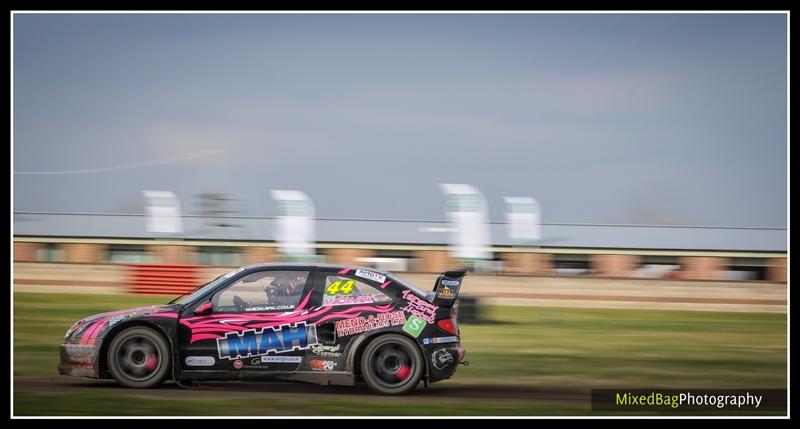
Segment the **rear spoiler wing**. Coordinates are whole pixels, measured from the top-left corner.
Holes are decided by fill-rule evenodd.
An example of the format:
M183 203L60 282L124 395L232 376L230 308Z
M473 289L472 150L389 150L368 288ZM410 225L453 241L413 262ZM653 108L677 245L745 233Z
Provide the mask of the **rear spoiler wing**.
M463 279L467 272L465 268L460 270L446 271L439 276L436 281L434 287L435 294L432 303L435 305L450 308L453 306L458 296Z

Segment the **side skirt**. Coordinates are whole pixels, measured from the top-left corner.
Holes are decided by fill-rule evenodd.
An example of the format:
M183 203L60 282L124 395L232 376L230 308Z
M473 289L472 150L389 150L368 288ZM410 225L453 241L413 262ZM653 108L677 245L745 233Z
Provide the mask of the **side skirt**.
M250 380L254 381L263 380L276 380L299 381L314 384L327 385L352 386L356 384L356 380L353 374L348 372L312 372L308 371L300 372L274 372L268 373L246 370L233 372L229 371L192 370L181 372L181 379L187 381L195 380L202 381L241 381Z

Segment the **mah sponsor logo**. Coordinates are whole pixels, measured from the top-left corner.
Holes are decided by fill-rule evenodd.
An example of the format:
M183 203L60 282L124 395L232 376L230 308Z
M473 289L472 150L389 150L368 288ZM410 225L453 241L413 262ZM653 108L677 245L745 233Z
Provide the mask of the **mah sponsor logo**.
M217 339L217 346L220 359L232 359L245 358L253 356L265 355L271 352L278 353L290 351L307 349L312 344L318 343L316 325L300 322L294 325L282 325L276 328L272 327L267 327L260 330L247 330L240 333L236 332L226 333L224 337Z

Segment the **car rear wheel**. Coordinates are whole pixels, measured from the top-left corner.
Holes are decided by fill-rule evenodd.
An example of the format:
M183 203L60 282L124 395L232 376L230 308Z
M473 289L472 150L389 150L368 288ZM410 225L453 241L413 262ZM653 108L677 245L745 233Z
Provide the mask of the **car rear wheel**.
M408 393L416 387L425 372L425 365L422 354L417 345L411 340L403 335L389 334L378 337L369 343L362 354L361 363L362 376L369 387L374 391L381 394L401 394Z
M149 328L137 326L126 329L114 337L108 348L107 359L109 370L116 381L125 387L140 388L147 388L156 386L162 383L169 372L171 356L168 344L159 333Z

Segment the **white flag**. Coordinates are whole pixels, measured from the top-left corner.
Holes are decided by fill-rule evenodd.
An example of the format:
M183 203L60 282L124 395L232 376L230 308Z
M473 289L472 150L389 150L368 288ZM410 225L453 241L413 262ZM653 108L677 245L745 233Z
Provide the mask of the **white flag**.
M182 233L182 224L179 199L173 192L167 191L143 191L145 206L145 212L147 216L147 231L152 233L169 234L178 234Z
M515 244L534 244L541 241L541 213L539 204L533 198L527 197L503 197L507 205L506 218L509 236Z
M271 195L276 204L277 216L273 226L273 233L276 241L280 243L281 251L287 255L305 255L315 253L314 245L315 241L314 220L314 204L304 192L292 190L270 190Z
M490 259L489 249L490 239L488 220L488 207L483 194L474 187L466 184L439 184L440 188L445 196L447 217L451 231L450 245L453 256L466 259Z

